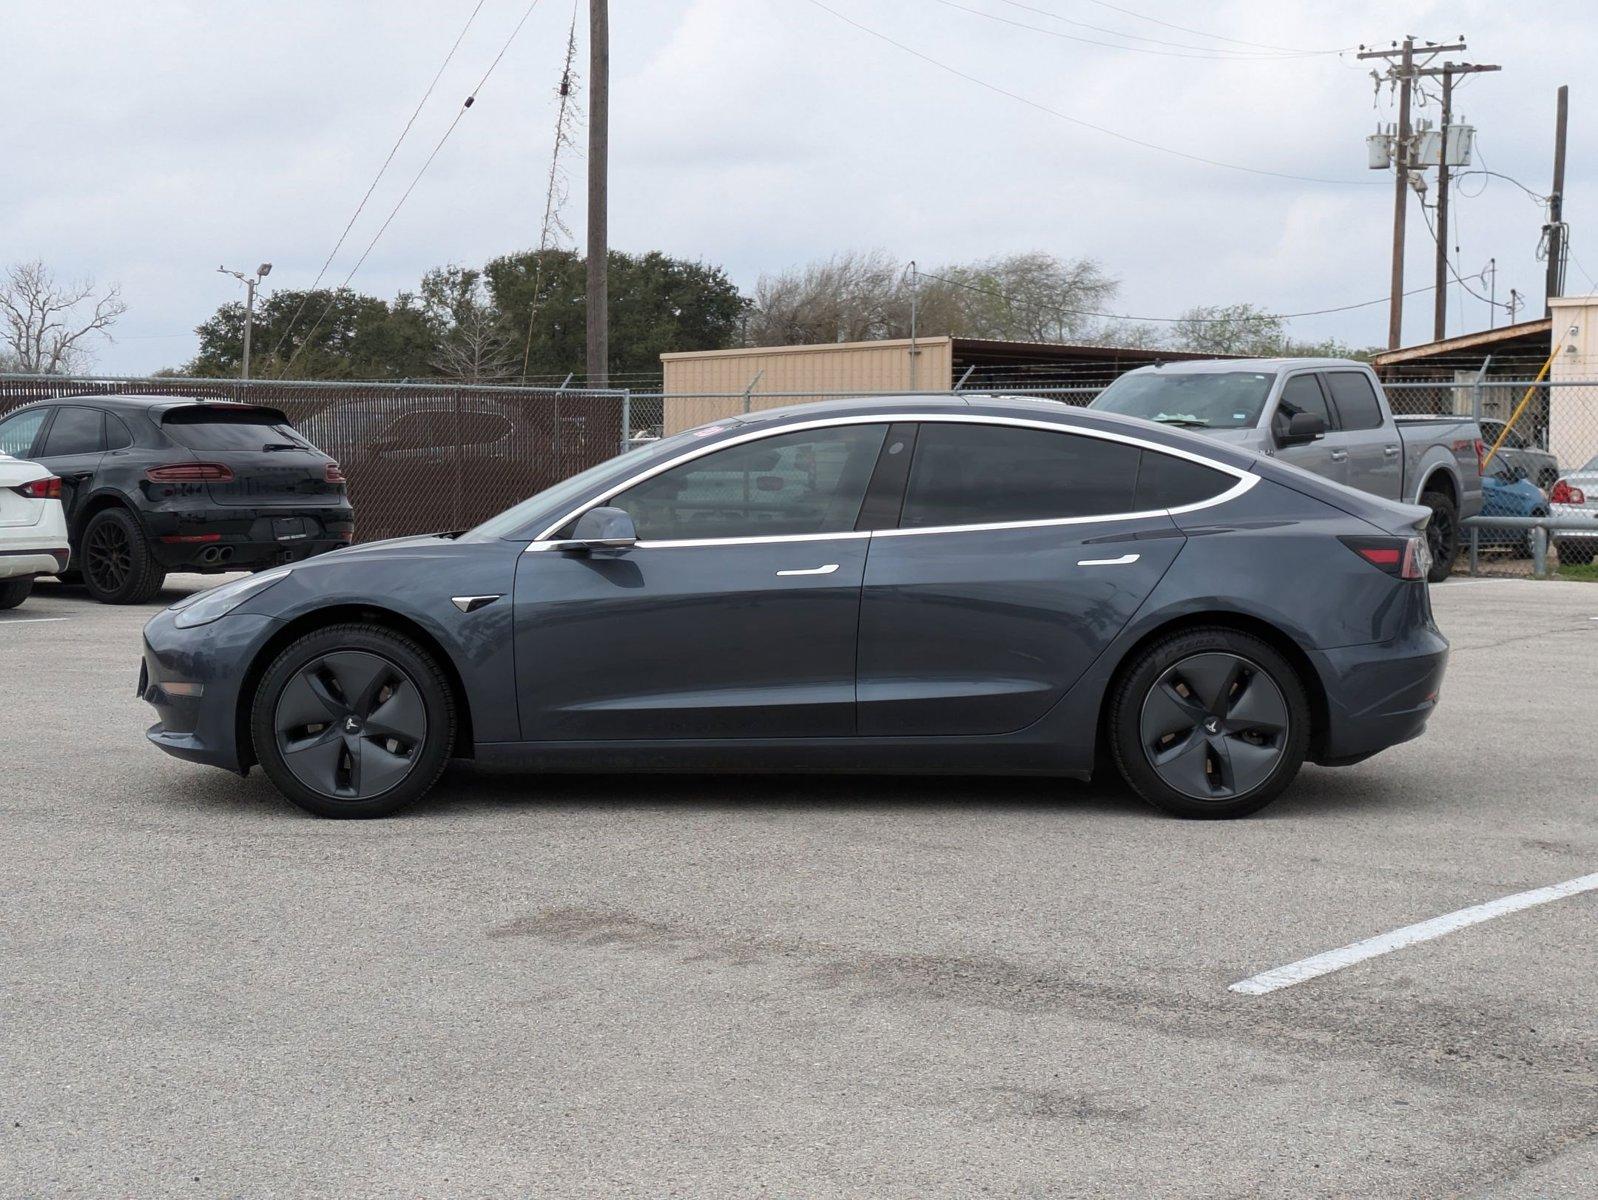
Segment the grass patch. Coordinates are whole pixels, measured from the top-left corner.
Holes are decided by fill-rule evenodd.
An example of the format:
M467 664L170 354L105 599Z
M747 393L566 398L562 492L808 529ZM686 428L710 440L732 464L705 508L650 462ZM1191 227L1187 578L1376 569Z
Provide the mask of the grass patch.
M1593 563L1560 565L1557 572L1557 577L1561 579L1577 581L1598 582L1598 562Z

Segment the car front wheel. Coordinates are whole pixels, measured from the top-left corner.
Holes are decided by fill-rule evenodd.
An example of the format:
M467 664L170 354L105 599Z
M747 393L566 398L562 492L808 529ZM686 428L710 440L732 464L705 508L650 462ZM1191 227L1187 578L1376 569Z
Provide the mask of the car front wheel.
M1108 739L1120 774L1137 794L1165 812L1191 818L1229 818L1249 815L1266 805L1292 782L1304 761L1310 734L1310 712L1304 686L1293 666L1261 639L1235 630L1216 627L1180 632L1146 648L1121 676L1112 692L1108 712Z
M378 625L346 624L322 629L296 641L278 654L263 675L251 708L250 727L256 757L271 780L288 799L309 812L325 817L362 818L389 816L414 802L430 789L446 766L454 740L456 719L451 689L437 661L416 641Z

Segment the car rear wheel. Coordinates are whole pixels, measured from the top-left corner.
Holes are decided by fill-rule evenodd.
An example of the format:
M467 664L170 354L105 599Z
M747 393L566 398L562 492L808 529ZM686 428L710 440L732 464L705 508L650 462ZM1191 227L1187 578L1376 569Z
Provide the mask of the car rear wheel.
M12 609L21 605L31 593L33 580L31 576L0 581L0 610Z
M1556 546L1559 562L1563 565L1575 565L1591 563L1598 548L1598 543L1589 542L1573 539L1556 541Z
M1448 494L1440 491L1427 491L1420 497L1420 503L1431 510L1432 516L1427 526L1427 539L1433 562L1427 577L1430 582L1440 582L1448 578L1460 550L1460 530L1457 505Z
M455 711L449 684L437 662L416 642L379 625L345 624L314 632L282 650L263 675L252 705L250 723L255 755L271 780L290 801L315 815L343 818L387 817L414 802L430 789L446 766L455 735Z
M165 570L155 558L137 519L123 509L110 507L91 518L83 533L81 550L83 583L94 599L109 604L144 604L156 596L165 580Z
M1110 698L1107 736L1120 774L1138 795L1169 814L1196 818L1231 818L1253 814L1281 793L1297 775L1309 746L1310 714L1304 686L1294 668L1264 641L1239 631L1217 627L1177 633L1150 646L1123 672Z

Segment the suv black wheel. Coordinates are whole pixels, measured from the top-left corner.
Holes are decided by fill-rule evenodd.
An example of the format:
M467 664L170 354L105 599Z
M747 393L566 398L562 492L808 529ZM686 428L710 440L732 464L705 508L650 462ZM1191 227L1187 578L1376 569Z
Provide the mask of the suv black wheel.
M155 558L142 529L134 516L119 507L100 511L91 518L83 532L80 552L83 583L93 598L106 604L135 604L148 602L158 593L165 579L165 570Z
M1449 577L1460 549L1460 530L1457 506L1449 495L1440 491L1427 491L1420 497L1420 503L1432 511L1426 534L1433 563L1427 577L1430 582L1440 582Z
M426 794L446 766L455 735L454 703L449 684L436 661L417 642L375 624L344 624L314 632L284 649L264 673L252 704L250 727L256 757L275 785L294 803L313 814L330 817L383 817L398 811Z
M1297 775L1309 745L1310 715L1305 689L1294 668L1264 641L1238 631L1216 627L1173 634L1144 650L1122 675L1111 695L1108 712L1108 738L1119 772L1134 791L1161 810L1184 817L1226 818L1250 815L1275 798Z
M0 610L12 609L22 604L31 593L33 580L31 576L0 581Z

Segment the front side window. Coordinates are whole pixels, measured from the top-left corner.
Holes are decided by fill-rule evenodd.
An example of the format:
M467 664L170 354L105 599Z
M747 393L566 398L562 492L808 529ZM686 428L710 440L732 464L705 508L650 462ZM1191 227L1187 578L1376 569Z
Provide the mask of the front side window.
M104 449L103 417L98 410L68 406L60 408L47 434L41 454L45 458L97 452Z
M1292 417L1301 413L1308 413L1322 417L1329 430L1334 424L1319 382L1314 375L1305 374L1291 377L1284 386L1277 410L1277 419L1284 427Z
M641 541L808 535L854 530L887 428L883 424L837 426L770 437L716 451L635 485L605 502L630 513Z
M19 458L28 457L42 425L50 410L45 408L39 408L16 414L0 423L0 453Z
M1378 428L1382 425L1382 416L1379 404L1369 379L1359 371L1329 372L1326 377L1340 417L1341 427L1346 430L1358 430Z
M902 528L975 525L1134 512L1140 451L1137 447L1099 438L1025 428L976 424L923 424L916 442L900 523Z

